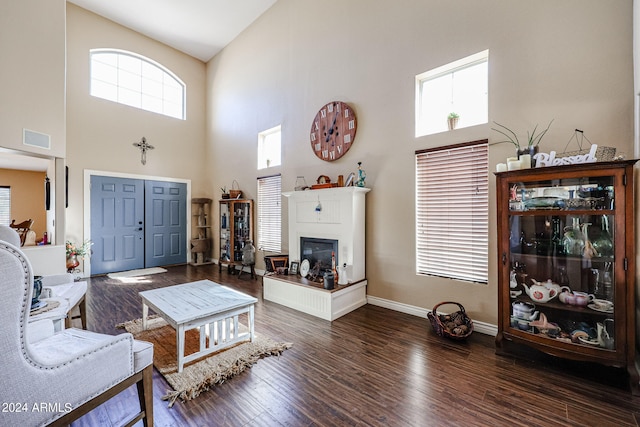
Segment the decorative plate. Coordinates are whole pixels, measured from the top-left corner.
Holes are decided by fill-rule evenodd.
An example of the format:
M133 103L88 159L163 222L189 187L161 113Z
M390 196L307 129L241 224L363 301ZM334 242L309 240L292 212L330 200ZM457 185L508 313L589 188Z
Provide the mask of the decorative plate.
M607 309L593 303L591 303L587 305L587 307L595 311L606 313L612 313L614 312L614 308L612 305L611 307Z
M565 207L565 200L558 197L535 197L524 201L525 207L532 209L559 209Z
M593 346L598 346L599 344L600 343L596 340L594 340L580 336L578 338L580 343L581 343Z
M300 273L303 278L306 278L310 270L310 264L308 260L309 259L303 259L300 265Z
M33 311L46 307L48 303L45 301L39 300L36 304L32 305L30 311Z

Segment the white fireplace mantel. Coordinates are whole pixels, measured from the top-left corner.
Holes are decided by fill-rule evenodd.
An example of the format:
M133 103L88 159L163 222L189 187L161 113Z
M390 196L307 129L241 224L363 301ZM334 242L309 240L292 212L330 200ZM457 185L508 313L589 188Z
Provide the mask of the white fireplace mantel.
M338 251L336 263L339 267L346 264L348 269L348 281L355 282L365 279L365 195L371 189L360 187L335 187L324 189L288 192L282 194L289 199L289 260L297 260L300 256L300 237L309 237L338 240Z
M288 198L289 259L296 262L300 256L300 238L305 237L338 240L337 266L347 265L347 279L349 283L330 290L293 281L287 276L267 275L263 278L263 298L326 320L332 321L366 304L365 253L365 195L371 189L358 187L338 187L304 191L286 192L282 195Z

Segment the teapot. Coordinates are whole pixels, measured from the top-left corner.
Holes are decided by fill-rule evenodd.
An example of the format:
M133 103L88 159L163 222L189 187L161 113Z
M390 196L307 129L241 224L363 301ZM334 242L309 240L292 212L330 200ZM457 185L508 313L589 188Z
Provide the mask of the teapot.
M562 288L561 286L561 291L558 295L559 301L565 304L574 305L575 305L576 301L575 295L573 293L569 287L565 286L563 286Z
M535 320L539 312L535 310L535 305L528 302L517 300L512 303L512 312L514 317L518 319L527 320Z
M534 279L530 279L534 284L529 287L523 283L523 285L528 296L533 300L537 302L544 303L548 302L558 295L559 286L557 290L555 287L559 285L553 284L550 279L548 282L538 282Z
M593 294L588 294L584 292L574 292L575 301L574 304L575 305L583 307L587 306L588 304L592 302L595 298Z

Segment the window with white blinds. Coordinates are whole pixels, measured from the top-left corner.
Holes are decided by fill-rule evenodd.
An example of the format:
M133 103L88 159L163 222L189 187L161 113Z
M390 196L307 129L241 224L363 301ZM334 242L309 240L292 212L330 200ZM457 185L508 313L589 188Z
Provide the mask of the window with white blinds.
M8 226L10 224L11 212L11 191L10 187L6 186L0 186L0 225Z
M474 282L487 283L488 279L488 140L482 140L469 143L416 152L416 265L417 273Z
M258 178L257 222L258 242L257 246L260 250L272 252L281 252L281 176L277 175L271 176Z

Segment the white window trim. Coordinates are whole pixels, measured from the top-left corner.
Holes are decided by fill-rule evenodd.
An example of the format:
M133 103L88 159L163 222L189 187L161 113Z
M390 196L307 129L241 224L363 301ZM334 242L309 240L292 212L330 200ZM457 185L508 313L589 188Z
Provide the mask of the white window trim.
M139 54L121 49L105 48L90 49L90 86L93 81L93 76L92 67L94 54L113 54L130 56L131 57L147 63L155 67L173 79L181 88L182 92L181 109L181 113L180 117L164 113L159 111L147 109L143 107L132 106L132 107L151 112L182 120L186 120L186 84L174 73L166 67L159 63L151 59ZM121 102L108 99L109 100L124 105L131 106L132 105ZM102 99L106 99L96 95L91 94ZM106 83L113 84L111 81ZM116 82L116 86L119 87L119 86ZM90 93L92 92L90 87Z
M488 62L489 58L489 50L485 50L428 71L421 73L415 77L415 136L418 137L424 136L429 134L422 123L421 114L423 108L422 103L423 98L422 93L423 81L430 80L465 69L484 62Z
M281 166L282 162L282 136L281 125L279 125L274 127L258 133L258 145L257 168L258 170L265 169L272 167ZM280 145L279 143L280 157L279 162L275 164L270 164L265 166L261 165L264 154L264 144L267 137L276 133L280 133Z

